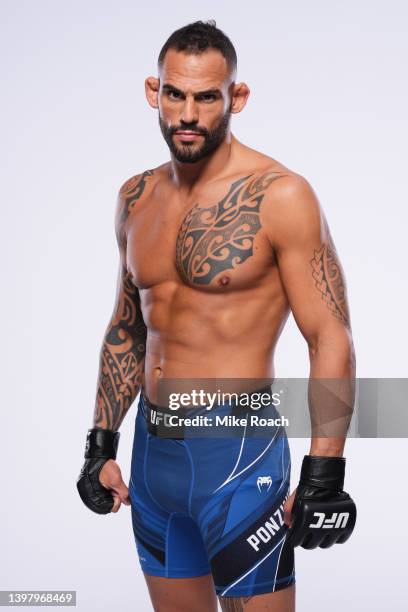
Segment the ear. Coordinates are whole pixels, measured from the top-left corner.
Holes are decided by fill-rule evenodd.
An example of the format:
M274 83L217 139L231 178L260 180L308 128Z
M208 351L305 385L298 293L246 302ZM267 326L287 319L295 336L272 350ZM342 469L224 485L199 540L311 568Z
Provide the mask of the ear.
M158 108L158 96L159 92L160 80L155 77L151 76L146 78L145 83L145 91L147 100L150 106L154 108Z
M232 113L239 113L245 106L250 93L250 90L246 83L240 82L242 83L232 83L232 91L230 111Z

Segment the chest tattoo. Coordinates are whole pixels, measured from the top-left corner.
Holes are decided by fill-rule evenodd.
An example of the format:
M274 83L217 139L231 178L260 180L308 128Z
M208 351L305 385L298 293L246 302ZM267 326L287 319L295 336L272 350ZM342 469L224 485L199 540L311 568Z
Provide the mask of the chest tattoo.
M193 284L208 285L217 274L233 269L253 255L253 244L254 238L261 226L260 221L260 208L266 189L270 183L279 177L273 172L269 172L255 178L251 175L243 177L232 183L226 196L218 203L208 208L200 208L199 202L190 210L184 219L179 230L176 245L176 263L179 273L184 279Z

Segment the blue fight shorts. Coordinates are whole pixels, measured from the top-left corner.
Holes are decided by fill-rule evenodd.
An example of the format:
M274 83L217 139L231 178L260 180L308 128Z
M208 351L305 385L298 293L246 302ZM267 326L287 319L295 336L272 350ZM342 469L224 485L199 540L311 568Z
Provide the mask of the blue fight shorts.
M290 473L291 466L289 445L284 427L273 426L257 438L249 424L234 428L234 435L211 436L207 427L205 434L188 436L186 429L182 438L163 437L152 431L152 423L161 409L151 404L141 391L136 418L129 488L134 536L142 571L151 575L172 578L195 577L211 573L218 596L235 597L248 596L280 590L295 583L294 550L285 543L288 528L283 521L283 505L289 495ZM233 402L216 406L210 411L203 407L178 410L177 416L189 414L225 417L236 413ZM266 412L279 416L273 404L256 412L261 418ZM253 409L247 408L240 418L255 413Z

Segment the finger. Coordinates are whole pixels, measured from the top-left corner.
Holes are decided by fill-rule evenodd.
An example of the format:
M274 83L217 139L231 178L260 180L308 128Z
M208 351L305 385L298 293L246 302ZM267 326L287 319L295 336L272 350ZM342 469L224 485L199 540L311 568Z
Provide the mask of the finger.
M125 505L130 505L130 500L129 495L123 495L121 492L119 495L118 493L118 497L121 503L122 503Z
M112 484L114 483L110 482L110 488L112 492L116 495L120 497L121 501L121 502L125 503L125 501L129 499L129 493L128 488L123 481L122 479L119 483Z
M100 483L106 488L115 492L115 493L119 491L124 483L120 475L110 472L104 474L100 473L99 478Z
M102 469L99 475L99 481L102 486L108 489L112 489L112 479L109 474L110 473L103 473L103 469Z
M131 502L129 494L128 494L123 498L121 498L122 503L128 506L132 505L131 504Z
M119 511L121 504L121 502L120 497L114 494L112 495L113 499L113 506L112 511L113 513L117 513Z
M122 485L117 491L122 503L126 505L130 505L130 500L128 487L123 483L122 484Z
M290 527L292 523L292 510L294 502L294 498L296 491L296 489L289 497L286 501L284 505L284 523Z

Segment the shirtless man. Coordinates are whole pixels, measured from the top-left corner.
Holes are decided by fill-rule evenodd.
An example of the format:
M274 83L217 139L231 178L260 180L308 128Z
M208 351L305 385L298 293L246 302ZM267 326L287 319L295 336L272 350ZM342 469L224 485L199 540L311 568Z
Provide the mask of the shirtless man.
M196 22L174 32L159 52L158 76L145 79L147 102L159 112L159 123L172 160L128 179L120 189L116 213L116 232L120 255L116 305L103 342L93 427L88 433L85 463L77 485L85 504L98 513L117 512L122 504L130 505L137 548L154 609L161 612L215 612L218 597L223 610L292 612L295 608L294 546L323 547L348 539L355 522L354 502L342 491L344 474L344 437L312 437L309 454L305 457L299 486L289 495L290 458L286 435L244 443L236 437L227 442L213 438L191 441L159 438L152 429L151 409L157 408L158 381L176 379L234 379L242 381L274 378L274 350L290 311L309 347L310 379L355 379L355 359L343 272L321 207L308 181L275 160L242 144L231 133L230 118L244 108L250 92L246 83L236 81L236 54L230 40L211 22ZM140 390L129 489L123 481L116 457L120 425ZM328 531L306 529L311 497L323 516L339 516L344 523L335 525L336 538L323 540Z

